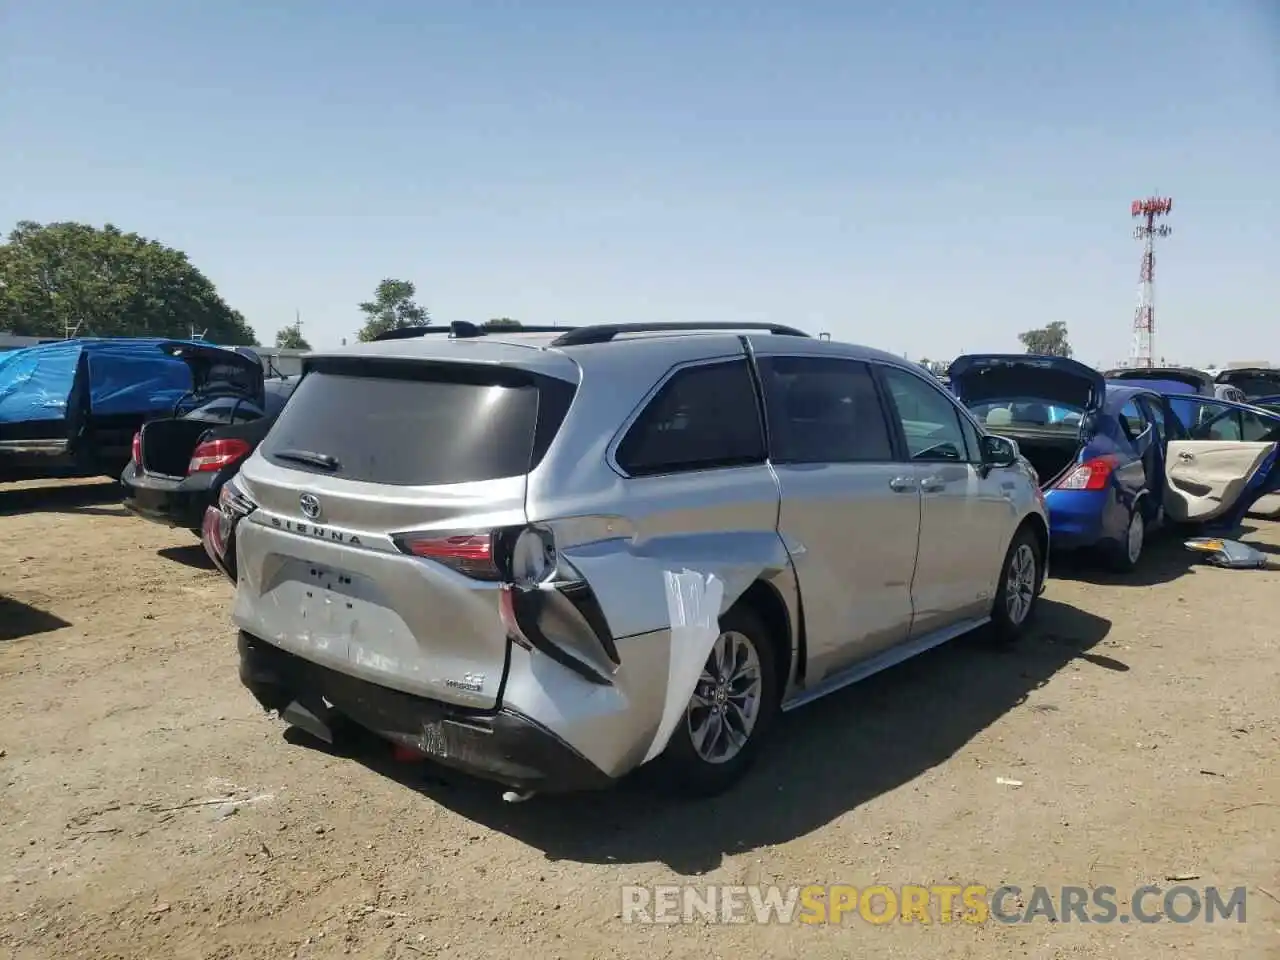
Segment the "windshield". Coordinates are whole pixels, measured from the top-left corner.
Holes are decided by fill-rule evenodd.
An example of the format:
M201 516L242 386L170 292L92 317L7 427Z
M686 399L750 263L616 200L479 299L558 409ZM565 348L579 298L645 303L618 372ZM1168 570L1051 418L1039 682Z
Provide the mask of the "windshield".
M1037 429L1059 429L1065 432L1073 433L1078 429L1084 412L1082 408L1061 404L1046 404L1043 400L1029 397L1012 397L986 400L968 407L975 416L988 427L997 428L1023 427Z

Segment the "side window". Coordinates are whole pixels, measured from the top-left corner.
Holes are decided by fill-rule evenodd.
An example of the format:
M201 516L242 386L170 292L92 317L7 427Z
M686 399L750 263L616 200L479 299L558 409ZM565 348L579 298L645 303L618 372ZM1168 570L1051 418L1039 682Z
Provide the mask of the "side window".
M1118 418L1123 430L1131 441L1138 439L1146 429L1147 424L1144 416L1138 405L1134 400L1130 400L1121 410Z
M786 356L761 358L760 364L765 393L772 460L780 464L867 462L886 462L894 460L889 428L870 369L865 363L835 358Z
M1214 401L1195 397L1180 396L1170 398L1170 405L1184 428L1189 439L1195 441L1240 441L1242 437L1242 422L1239 409Z
M1247 442L1275 442L1280 441L1280 419L1267 418L1251 411L1241 411L1242 425L1242 439Z
M688 367L674 374L660 389L628 431L615 453L618 465L633 477L747 465L764 462L765 452L755 391L746 359Z
M909 454L913 460L930 461L964 461L968 459L965 438L960 426L960 416L956 408L943 393L919 377L890 366L883 366L882 370L904 432Z
M1143 400L1142 406L1147 415L1148 420L1154 425L1157 436L1161 443L1167 442L1168 434L1162 404L1157 400L1148 398Z

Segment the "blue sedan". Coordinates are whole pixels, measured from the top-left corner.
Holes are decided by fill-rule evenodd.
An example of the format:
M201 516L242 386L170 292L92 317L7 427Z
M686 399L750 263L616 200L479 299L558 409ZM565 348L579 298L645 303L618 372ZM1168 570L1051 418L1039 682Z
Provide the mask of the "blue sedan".
M1280 415L1253 406L1185 392L1164 393L1145 385L1107 382L1099 372L1070 359L1029 355L974 355L958 358L949 369L953 390L991 432L1014 439L1039 476L1050 514L1053 548L1097 550L1114 568L1127 572L1139 564L1147 533L1167 520L1226 528L1235 527L1258 498L1280 490L1277 448L1280 443Z

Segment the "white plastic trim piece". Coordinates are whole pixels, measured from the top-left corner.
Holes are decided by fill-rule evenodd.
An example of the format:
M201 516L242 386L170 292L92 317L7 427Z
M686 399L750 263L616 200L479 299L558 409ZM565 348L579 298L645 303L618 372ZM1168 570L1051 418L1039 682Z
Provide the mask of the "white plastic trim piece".
M669 667L663 713L654 738L644 759L647 763L662 753L683 717L711 651L720 633L719 616L724 594L724 583L713 574L704 574L687 568L679 572L664 570L664 585L671 627Z

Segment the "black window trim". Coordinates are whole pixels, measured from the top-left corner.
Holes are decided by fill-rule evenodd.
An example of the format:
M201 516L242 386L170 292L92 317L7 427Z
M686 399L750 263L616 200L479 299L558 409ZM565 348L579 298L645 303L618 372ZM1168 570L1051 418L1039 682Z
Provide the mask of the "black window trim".
M754 468L768 464L767 425L765 420L759 379L751 356L744 352L697 358L679 362L668 369L645 394L612 437L606 450L605 460L610 469L624 480L637 481L705 473L716 471ZM682 372L699 367L726 365L732 363L742 363L749 376L755 401L758 425L765 450L765 456L759 462L738 464L705 466L636 475L629 472L617 461L617 451L634 426L669 382Z
M972 459L970 454L962 461L939 460L916 460L911 457L902 423L902 419L885 376L884 370L891 369L905 373L915 378L939 394L952 408L957 417L957 427L961 418L969 422L977 434L980 442L987 432L957 398L950 394L946 389L905 366L878 360L867 361L872 368L882 397L882 404L887 404L886 412L889 416L891 432L899 462L909 464L959 464L982 467L982 450L976 451L977 459ZM961 428L962 439L965 434Z
M811 352L767 353L759 357L760 361L772 362L779 359L834 361L859 365L870 375L872 383L891 448L891 460L824 461L820 462L834 466L848 466L894 464L901 462L902 447L891 414L891 409L886 404L885 390L875 368L875 362L864 358L847 356L839 354ZM812 461L794 461L776 458L772 438L768 430L767 417L767 399L762 393L759 398L761 414L765 417L767 454L769 463L781 466L799 466L814 465ZM760 379L763 380L763 373L759 373ZM763 391L763 382L759 387Z

